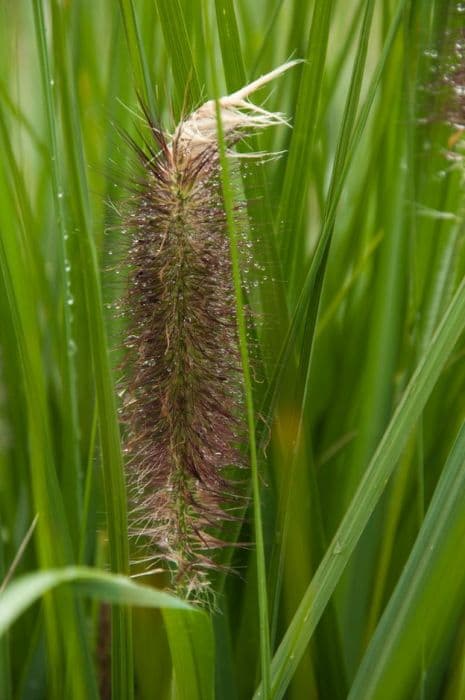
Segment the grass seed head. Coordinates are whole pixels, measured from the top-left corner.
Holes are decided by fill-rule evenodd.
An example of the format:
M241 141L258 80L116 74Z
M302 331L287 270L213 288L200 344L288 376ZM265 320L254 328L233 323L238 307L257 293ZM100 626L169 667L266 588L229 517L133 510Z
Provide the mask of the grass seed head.
M161 131L145 111L151 138L142 148L133 144L143 167L143 175L136 184L125 226L129 233L129 274L124 307L127 315L123 414L126 430L127 470L131 501L131 532L149 548L147 559L167 562L177 592L199 599L209 590L209 571L216 567L213 551L227 543L227 524L235 519L234 511L241 505L241 491L232 475L245 464L240 448L246 432L243 419L241 370L227 227L221 189L215 101L208 101L179 124L171 138ZM241 137L264 127L285 123L283 115L266 111L248 101L248 95L296 63L292 61L233 94L219 100L226 145L230 149Z

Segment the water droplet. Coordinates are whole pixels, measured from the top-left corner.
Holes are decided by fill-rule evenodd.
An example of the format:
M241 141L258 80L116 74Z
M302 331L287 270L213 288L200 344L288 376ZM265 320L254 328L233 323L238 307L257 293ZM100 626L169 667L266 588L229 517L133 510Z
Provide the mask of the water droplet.
M64 198L62 197L64 196L62 191L58 192L58 198L60 199Z
M73 305L75 300L74 301L74 297L70 296L67 299L67 303L70 307L71 306Z

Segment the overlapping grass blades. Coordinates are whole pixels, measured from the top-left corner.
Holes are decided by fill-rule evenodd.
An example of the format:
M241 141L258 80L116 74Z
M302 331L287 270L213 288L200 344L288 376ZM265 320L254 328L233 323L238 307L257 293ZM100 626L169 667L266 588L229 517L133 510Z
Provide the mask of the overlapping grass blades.
M123 0L96 4L24 0L3 4L0 10L0 250L0 576L5 577L18 552L22 552L0 605L0 620L8 606L8 631L0 640L0 696L30 700L96 697L105 668L96 662L98 642L108 645L100 619L100 600L114 605L112 694L116 698L222 698L412 698L455 700L463 696L463 558L461 554L463 470L465 276L462 112L465 56L462 3L418 0L283 1L209 0ZM247 307L248 328L241 328L248 406L253 467L253 500L233 536L254 546L232 548L224 557L239 573L217 577L218 611L194 612L161 592L167 581L155 571L141 587L126 577L130 564L115 381L119 351L108 342L122 322L117 309L125 268L117 230L133 169L119 130L140 139L139 98L168 131L202 101L231 91L293 57L306 61L257 98L267 108L288 114L293 127L260 133L250 145L254 151L282 151L281 157L260 164L241 159L242 184L232 186L225 167L223 184L235 257L233 209L239 198L248 199L249 245L256 265L234 270L238 315ZM37 514L33 538L22 550L20 545Z

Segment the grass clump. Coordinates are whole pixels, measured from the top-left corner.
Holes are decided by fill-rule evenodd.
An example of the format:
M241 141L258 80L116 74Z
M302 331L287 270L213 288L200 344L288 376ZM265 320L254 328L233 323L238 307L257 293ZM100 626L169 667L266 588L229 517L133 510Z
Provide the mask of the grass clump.
M0 145L0 572L7 584L0 594L0 694L2 698L97 698L111 660L111 692L115 698L315 698L457 699L464 696L464 589L463 535L464 393L463 340L465 309L463 110L465 62L462 3L358 0L307 3L233 0L78 3L36 0L4 4L0 11ZM306 60L268 87L260 78L291 57ZM129 280L124 300L100 272L111 266ZM188 607L183 598L202 599L207 588L216 592L215 610ZM111 629L100 624L104 602L111 604ZM123 351L110 351L107 336L125 338ZM132 487L128 509L123 466L126 459ZM129 561L145 557L151 560L130 571ZM265 127L283 122L283 113L293 129ZM248 343L258 360L249 370ZM268 162L250 155L278 153ZM149 570L142 584L129 578ZM148 105L140 130L141 103ZM170 585L179 597L162 592ZM172 135L160 127L175 124Z

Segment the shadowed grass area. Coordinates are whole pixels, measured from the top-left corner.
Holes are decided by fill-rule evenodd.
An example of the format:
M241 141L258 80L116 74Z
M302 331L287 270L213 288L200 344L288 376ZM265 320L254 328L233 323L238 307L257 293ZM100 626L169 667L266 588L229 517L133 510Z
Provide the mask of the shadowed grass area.
M102 0L98 3L23 0L0 5L0 421L0 696L2 700L110 697L117 698L320 699L459 700L464 694L463 482L465 473L464 246L465 15L463 4L444 0L255 0ZM121 433L121 340L126 322L119 307L127 274L125 213L137 170L124 133L142 148L149 135L144 124L141 101L166 134L204 102L232 92L294 57L304 61L254 95L254 103L288 118L291 125L264 130L236 146L242 157L231 171L220 136L221 191L226 210L217 219L227 235L246 400L249 439L242 443L251 498L228 527L227 540L252 545L228 547L216 557L225 567L212 575L211 609L197 611L168 593L169 575L138 562L143 541L130 540ZM249 159L251 151L281 154L277 158ZM111 603L111 628L105 624L106 604Z

